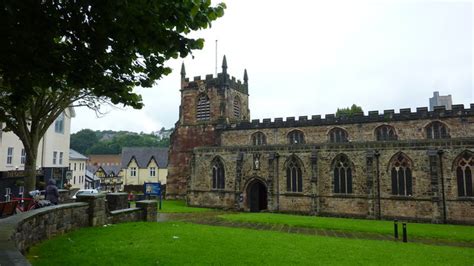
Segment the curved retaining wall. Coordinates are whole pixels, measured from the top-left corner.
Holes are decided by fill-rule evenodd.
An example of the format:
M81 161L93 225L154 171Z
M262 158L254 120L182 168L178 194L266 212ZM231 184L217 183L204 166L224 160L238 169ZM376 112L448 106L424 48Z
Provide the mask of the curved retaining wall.
M91 226L101 226L107 223L115 223L141 221L157 221L157 201L143 201L137 202L137 208L118 210L107 212L105 206L105 194L93 195L95 196L77 197L80 202L56 205L34 210L27 212L14 215L0 220L0 266L7 265L31 265L23 255L33 245L39 242L68 232L79 228Z

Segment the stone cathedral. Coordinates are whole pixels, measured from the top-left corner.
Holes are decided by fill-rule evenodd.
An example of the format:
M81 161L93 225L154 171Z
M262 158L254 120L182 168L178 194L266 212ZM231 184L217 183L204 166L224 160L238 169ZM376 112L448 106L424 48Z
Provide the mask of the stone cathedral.
M366 116L362 113L347 117L337 117L331 114L325 116L315 115L310 118L306 116L256 120L250 120L248 77L245 70L242 83L227 73L227 63L224 55L221 73L216 76L195 77L192 81L187 78L183 64L181 71L181 103L179 109L179 120L171 137L167 186L167 198L186 198L188 205L240 210L301 213L317 215L366 218L371 219L398 219L444 223L474 224L474 195L473 191L474 151L474 103L466 110L463 105L453 105L451 111L439 106L430 112L426 107L412 109L386 110L382 113L371 111Z

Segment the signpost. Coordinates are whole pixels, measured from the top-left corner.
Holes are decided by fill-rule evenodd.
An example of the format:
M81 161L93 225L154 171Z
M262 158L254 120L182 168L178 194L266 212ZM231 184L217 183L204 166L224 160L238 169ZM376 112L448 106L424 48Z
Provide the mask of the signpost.
M144 192L145 196L159 196L159 210L161 210L162 203L161 188L161 183L157 182L148 182L144 183Z

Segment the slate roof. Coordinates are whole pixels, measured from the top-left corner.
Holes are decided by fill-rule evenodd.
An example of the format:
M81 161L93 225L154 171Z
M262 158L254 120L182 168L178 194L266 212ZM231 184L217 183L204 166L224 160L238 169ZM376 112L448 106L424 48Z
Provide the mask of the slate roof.
M104 165L100 166L105 172L107 176L111 174L112 172L116 175L118 175L121 169L121 166L117 165L112 165L106 166L108 165Z
M69 158L75 160L73 159L78 160L86 160L89 158L72 149L70 149L69 152Z
M122 168L127 168L132 158L136 158L135 159L139 167L140 168L146 168L152 158L154 158L159 168L166 168L168 164L168 148L146 147L124 147L122 150L122 157L121 164Z

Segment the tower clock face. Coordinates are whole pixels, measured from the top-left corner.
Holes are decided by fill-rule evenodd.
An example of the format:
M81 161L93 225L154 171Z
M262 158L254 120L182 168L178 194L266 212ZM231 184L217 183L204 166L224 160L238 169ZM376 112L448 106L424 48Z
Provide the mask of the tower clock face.
M205 86L206 85L202 83L198 85L198 91L200 92L204 92L206 88Z

